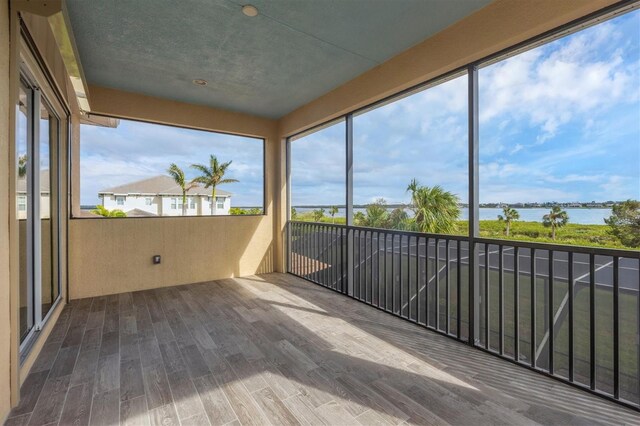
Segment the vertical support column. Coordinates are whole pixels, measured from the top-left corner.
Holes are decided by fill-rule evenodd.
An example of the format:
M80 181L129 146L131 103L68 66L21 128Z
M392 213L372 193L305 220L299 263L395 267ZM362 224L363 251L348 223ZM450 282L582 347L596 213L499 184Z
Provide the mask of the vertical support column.
M351 113L346 116L345 130L346 158L346 207L347 243L347 272L348 294L353 295L353 290L354 282L353 278L354 272L354 234L348 227L353 226L353 117Z
M619 311L619 257L614 255L613 260L613 364L614 398L618 399L620 396L620 360L619 351L620 345L619 336L620 338L619 327L620 318Z
M291 237L292 237L290 220L291 222L291 142L290 138L286 138L285 142L286 158L285 157L286 165L285 173L286 197L285 206L286 210L285 214L286 222L286 239L285 243L286 251L286 263L285 267L287 272L292 272L291 263L291 252L292 246Z
M476 301L480 300L478 292L479 265L478 267L479 251L474 240L479 236L478 218L479 214L479 160L478 113L478 67L473 64L468 67L468 153L469 157L468 166L469 192L468 196L469 228L469 254L468 258L469 280L469 344L474 345L479 334L479 323L476 319Z

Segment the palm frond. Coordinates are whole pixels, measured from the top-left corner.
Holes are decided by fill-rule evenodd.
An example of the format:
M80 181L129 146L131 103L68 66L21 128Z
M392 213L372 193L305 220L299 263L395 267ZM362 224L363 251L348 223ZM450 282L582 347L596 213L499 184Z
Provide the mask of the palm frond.
M211 176L211 172L209 168L207 166L200 164L191 164L191 168L195 169L204 175L209 176Z
M198 176L194 178L193 178L191 182L192 183L204 185L205 188L209 188L212 184L211 181L204 176Z
M181 168L179 167L174 163L172 163L167 170L167 173L171 176L178 186L180 186L184 191L185 184L186 182L185 175Z
M222 184L233 183L239 182L239 180L230 178L226 179L223 179L219 181L218 180L218 184Z

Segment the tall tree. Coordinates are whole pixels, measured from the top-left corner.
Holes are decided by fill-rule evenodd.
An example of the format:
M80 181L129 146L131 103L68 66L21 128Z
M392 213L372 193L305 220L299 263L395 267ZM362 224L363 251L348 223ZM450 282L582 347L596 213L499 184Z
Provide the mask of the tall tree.
M331 215L332 219L332 223L335 223L335 214L337 214L339 210L337 206L331 206L329 210L329 214Z
M324 216L325 211L324 208L319 208L321 209L313 210L312 214L313 216L314 222L320 222L321 220Z
M177 185L181 188L182 192L182 214L184 217L187 213L187 192L197 186L197 183L193 182L187 182L183 170L174 163L172 163L167 171L173 179Z
M213 215L214 209L214 204L216 201L216 189L218 185L239 182L237 179L223 178L232 161L229 161L224 163L220 163L215 155L210 155L209 165L196 164L192 164L191 167L199 171L201 174L192 180L193 183L201 184L206 188L211 188L212 193L211 210L211 215Z
M555 240L556 238L556 230L566 225L569 221L569 217L566 211L561 209L561 207L557 206L553 206L551 211L543 216L543 225L546 227L550 227L552 232L552 239Z
M628 200L622 203L614 205L612 209L612 215L607 219L605 219L605 223L609 225L611 234L618 238L623 245L634 248L640 247L640 201L636 200Z
M389 228L399 230L411 230L411 222L407 212L406 212L404 208L394 208L389 215Z
M27 172L27 154L19 156L18 161L18 174L19 178L22 178L26 176Z
M365 213L361 220L360 226L362 226L386 229L384 228L389 228L389 216L386 199L380 198L365 207Z
M414 217L413 222L417 231L428 233L452 233L456 231L456 223L460 214L459 201L458 197L454 194L445 190L439 186L427 187L429 186L421 186L414 178L407 187L407 191L411 192L411 209L414 213Z
M511 223L514 221L519 219L519 212L513 208L507 206L503 206L503 215L498 215L498 221L504 221L506 226L505 231L505 235L509 237Z

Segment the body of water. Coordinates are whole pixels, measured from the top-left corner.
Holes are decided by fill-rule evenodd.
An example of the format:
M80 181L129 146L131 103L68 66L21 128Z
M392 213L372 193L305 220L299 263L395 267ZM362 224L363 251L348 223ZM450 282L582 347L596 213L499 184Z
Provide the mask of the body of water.
M605 225L604 219L611 215L611 209L607 208L566 208L565 210L569 217L569 223L580 224L592 224ZM542 217L552 209L545 208L521 208L517 209L520 215L520 221L533 221L542 222ZM503 213L501 208L480 208L480 220L496 220L498 215ZM460 220L468 220L468 208L462 208ZM296 208L298 213L301 213L316 210L312 208ZM335 217L345 217L345 209L341 208ZM365 212L365 208L354 208L354 212ZM329 216L328 211L328 207L325 207L325 216ZM407 209L408 214L412 212Z

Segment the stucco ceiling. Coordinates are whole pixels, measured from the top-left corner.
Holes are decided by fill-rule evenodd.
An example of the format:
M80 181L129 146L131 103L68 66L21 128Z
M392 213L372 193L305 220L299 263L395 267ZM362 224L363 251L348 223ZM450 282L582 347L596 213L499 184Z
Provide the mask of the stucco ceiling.
M260 15L250 18L241 13L242 2L228 0L67 0L68 13L86 78L90 84L269 117L278 118L307 103L423 40L488 4L491 0L246 0L258 8ZM193 85L193 79L206 79L209 85L203 87Z

